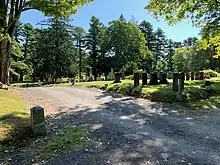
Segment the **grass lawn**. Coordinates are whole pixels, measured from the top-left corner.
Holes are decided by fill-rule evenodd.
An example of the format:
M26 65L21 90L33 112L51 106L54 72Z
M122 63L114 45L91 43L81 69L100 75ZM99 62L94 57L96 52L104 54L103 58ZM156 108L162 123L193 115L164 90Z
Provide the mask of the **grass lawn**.
M0 150L2 145L21 145L25 143L29 134L29 127L30 125L29 116L27 112L27 107L26 105L20 98L16 93L10 91L0 90Z
M218 76L217 78L213 78L209 80L213 83L212 86L213 88L216 92L216 94L210 95L201 88L201 85L205 82L203 81L196 80L194 81L185 81L185 96L184 105L190 106L191 108L198 109L202 109L215 108L220 107L220 79ZM140 94L137 96L139 97L147 99L154 101L164 102L171 103L179 103L179 102L176 98L176 92L173 92L172 87L172 80L169 80L170 84L166 85L157 85L153 86L145 85L147 86L142 86L142 90ZM133 80L122 80L122 83L114 84L113 85L113 81L107 81L85 82L79 82L75 84L75 86L80 87L87 87L91 88L93 87L109 91L111 91L119 93L129 95L133 95L130 93L125 93L124 91L128 85L132 85L133 84ZM141 85L141 80L140 83Z

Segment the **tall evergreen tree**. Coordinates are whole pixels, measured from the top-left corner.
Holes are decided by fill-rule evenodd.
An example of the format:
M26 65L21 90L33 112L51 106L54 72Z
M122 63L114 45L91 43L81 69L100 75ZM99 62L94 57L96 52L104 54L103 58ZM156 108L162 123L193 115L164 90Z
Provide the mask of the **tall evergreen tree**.
M156 45L155 49L154 58L153 70L156 70L157 68L158 63L160 60L164 60L165 56L166 39L166 37L163 30L160 28L158 28L155 33L156 42L155 43L155 47Z
M102 24L99 19L94 16L93 16L90 21L90 27L88 35L88 38L87 49L90 50L90 64L92 68L95 81L96 79L97 81L98 72L97 67L98 63L98 59L100 47L100 43L101 31Z

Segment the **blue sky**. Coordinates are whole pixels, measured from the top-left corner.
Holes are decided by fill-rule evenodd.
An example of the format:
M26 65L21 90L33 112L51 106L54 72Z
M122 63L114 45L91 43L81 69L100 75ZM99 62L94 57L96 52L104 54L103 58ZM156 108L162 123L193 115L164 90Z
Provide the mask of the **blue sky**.
M82 7L80 7L78 12L70 18L73 19L72 24L75 26L82 26L87 30L89 26L89 22L92 16L97 16L106 26L109 21L118 19L122 13L128 21L134 16L140 23L143 19L152 23L155 30L158 26L164 30L167 37L176 41L181 41L188 37L192 37L197 36L198 38L199 29L193 27L190 21L183 21L182 23L172 26L167 25L163 20L158 21L153 18L144 8L149 0L95 0L90 4L88 4ZM34 26L42 20L46 18L38 11L33 10L31 11L27 11L23 13L21 17L21 21L25 23L29 22Z

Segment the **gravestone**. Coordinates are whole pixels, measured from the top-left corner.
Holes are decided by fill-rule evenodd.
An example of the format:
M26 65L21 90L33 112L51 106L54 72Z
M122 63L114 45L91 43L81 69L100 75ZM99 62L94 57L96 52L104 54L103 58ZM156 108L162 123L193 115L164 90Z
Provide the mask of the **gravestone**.
M196 79L195 78L194 72L191 72L191 79L192 81Z
M153 73L151 73L150 76L150 80L149 85L158 85L157 73L155 72Z
M47 131L46 130L46 125L44 113L44 109L41 107L37 106L35 107L34 107L30 109L31 115L31 128L34 136L45 136Z
M148 73L144 72L142 74L142 85L147 85L147 74Z
M160 84L169 84L167 80L167 74L165 73L161 73L160 78Z
M175 72L174 74L173 72L173 90L174 92L178 92L179 90L179 73Z
M204 80L204 72L199 72L199 78L200 80Z
M190 76L189 72L186 72L186 81L189 81L190 80Z
M195 80L199 80L200 79L200 75L199 72L196 72L195 75Z
M182 73L179 73L179 85L180 91L181 93L184 89L185 73L184 72L180 72Z
M121 75L121 73L120 72L116 72L115 75L115 79L113 83L121 83L120 79Z
M139 86L140 74L138 73L134 73L134 86L136 86L134 87Z

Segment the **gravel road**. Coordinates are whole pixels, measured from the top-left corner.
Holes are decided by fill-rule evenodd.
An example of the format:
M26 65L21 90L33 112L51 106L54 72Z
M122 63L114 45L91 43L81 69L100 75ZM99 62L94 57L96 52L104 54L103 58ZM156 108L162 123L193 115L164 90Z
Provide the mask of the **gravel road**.
M92 145L80 150L68 152L50 159L47 163L49 165L102 165L108 164L117 165L220 165L220 114L217 113L199 117L186 117L175 115L175 108L170 105L166 105L157 103L150 102L146 100L129 97L122 97L99 90L94 89L67 87L55 87L49 88L41 87L39 88L29 88L23 90L43 99L52 101L58 106L52 110L47 111L48 115L54 113L62 121L62 125L75 124L83 125L89 128L91 135L102 142L102 145Z

